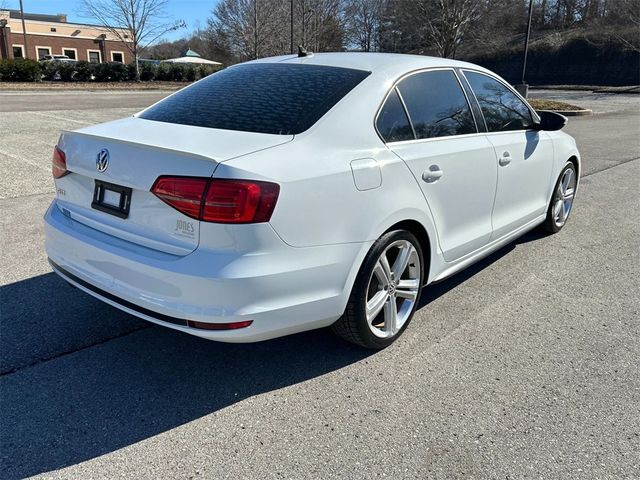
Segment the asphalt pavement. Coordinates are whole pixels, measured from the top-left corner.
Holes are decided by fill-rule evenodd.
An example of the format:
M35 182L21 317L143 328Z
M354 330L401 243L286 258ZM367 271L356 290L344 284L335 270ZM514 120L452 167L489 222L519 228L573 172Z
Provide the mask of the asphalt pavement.
M571 118L566 130L575 136L583 157L582 184L569 222L559 235L544 236L534 231L457 276L425 289L420 310L401 339L383 352L366 352L336 339L327 331L310 332L258 344L233 345L210 342L140 321L68 286L50 271L43 248L42 216L53 196L49 159L59 131L129 115L161 97L158 92L0 94L0 223L0 479L39 475L44 478L434 478L639 479L640 475L640 108L640 96L532 91L532 96L550 96L594 109L594 116Z

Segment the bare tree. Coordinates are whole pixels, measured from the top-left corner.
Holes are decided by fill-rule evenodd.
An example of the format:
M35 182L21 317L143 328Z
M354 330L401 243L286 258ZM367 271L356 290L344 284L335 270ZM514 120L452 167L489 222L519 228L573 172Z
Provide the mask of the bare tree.
M225 47L235 59L240 61L285 53L290 50L290 41L288 24L289 14L289 3L282 0L221 0L212 11L212 16L208 21L208 29L210 38L215 42Z
M383 7L383 0L347 0L344 7L345 27L349 43L361 50L367 52L374 51L379 49L379 37Z
M186 26L185 21L168 22L165 12L167 0L82 0L82 11L84 15L92 18L123 42L134 58L136 71L136 80L140 79L139 66L139 57L140 51L159 39L168 32L177 30Z
M422 0L419 5L422 20L426 26L427 36L439 56L455 58L456 51L464 36L475 20L479 17L484 0L436 0Z
M294 0L294 18L297 22L294 28L295 36L294 42L316 52L331 50L341 50L343 39L343 26L340 16L341 0Z

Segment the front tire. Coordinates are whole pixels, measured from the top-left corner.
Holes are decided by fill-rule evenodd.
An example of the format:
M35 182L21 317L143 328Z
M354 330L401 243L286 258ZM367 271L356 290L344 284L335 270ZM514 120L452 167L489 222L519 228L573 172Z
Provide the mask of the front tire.
M577 184L577 179L576 168L573 162L568 161L563 168L556 183L553 196L549 205L545 221L542 226L545 231L551 234L559 232L566 223L572 208L574 198Z
M357 276L344 314L331 328L336 334L346 340L362 347L372 349L382 349L394 342L406 329L419 303L424 273L424 265L423 254L418 239L411 233L404 230L396 230L387 233L375 242L365 259Z

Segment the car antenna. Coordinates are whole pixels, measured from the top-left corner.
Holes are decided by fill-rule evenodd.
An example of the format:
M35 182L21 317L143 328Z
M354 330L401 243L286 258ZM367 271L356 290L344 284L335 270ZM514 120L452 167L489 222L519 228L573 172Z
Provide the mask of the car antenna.
M299 58L304 57L309 57L313 56L313 52L310 52L305 49L302 45L299 45L298 48L298 55L297 55Z

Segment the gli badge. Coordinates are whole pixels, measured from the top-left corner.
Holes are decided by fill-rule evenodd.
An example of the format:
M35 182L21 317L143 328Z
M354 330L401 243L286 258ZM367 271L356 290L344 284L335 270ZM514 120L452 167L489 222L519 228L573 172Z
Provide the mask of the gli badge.
M102 148L98 153L96 157L96 168L98 172L104 172L108 168L110 155L108 150L106 148Z

